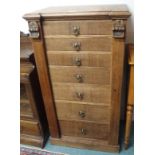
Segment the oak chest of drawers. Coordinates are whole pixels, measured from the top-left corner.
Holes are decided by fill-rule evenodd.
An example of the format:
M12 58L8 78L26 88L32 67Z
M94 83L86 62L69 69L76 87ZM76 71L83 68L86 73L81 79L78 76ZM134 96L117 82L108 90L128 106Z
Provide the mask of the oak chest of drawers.
M36 146L40 147L44 147L44 145L49 135L48 126L47 120L44 107L38 78L37 74L36 69L33 63L34 63L32 45L30 39L26 36L21 35L20 40L20 142L23 144L27 144Z
M36 62L38 69L40 82L50 129L51 137L51 143L61 145L91 149L111 151L118 151L119 149L118 141L119 133L119 128L120 108L123 73L124 52L125 32L127 19L130 15L127 9L124 5L109 5L107 6L59 7L60 8L53 7L24 15L24 17L28 22L30 34L34 50Z

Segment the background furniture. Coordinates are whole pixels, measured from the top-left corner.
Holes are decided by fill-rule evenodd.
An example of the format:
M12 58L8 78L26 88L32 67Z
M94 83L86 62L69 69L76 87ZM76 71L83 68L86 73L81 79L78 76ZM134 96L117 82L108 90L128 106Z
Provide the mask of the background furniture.
M132 121L133 115L134 99L134 46L133 44L129 44L128 47L128 57L129 73L129 77L128 92L127 106L126 119L126 123L125 136L125 140L124 142L126 150L128 147L130 134Z
M122 86L123 76L125 31L127 19L130 15L127 9L124 5L112 5L107 6L64 7L56 8L50 8L31 13L24 15L24 19L28 20L30 35L32 39L32 43L34 48L36 64L38 69L40 83L45 105L48 120L51 136L51 143L54 144L91 149L111 151L118 151L119 149L118 141L119 133L120 109Z
M26 144L28 144L36 146L43 147L48 136L48 128L46 116L43 104L42 96L41 94L39 82L35 66L31 63L31 60L34 61L32 51L32 46L30 40L27 36L21 36L21 40L20 47L21 47L20 54L20 130L21 134L20 137L21 143Z

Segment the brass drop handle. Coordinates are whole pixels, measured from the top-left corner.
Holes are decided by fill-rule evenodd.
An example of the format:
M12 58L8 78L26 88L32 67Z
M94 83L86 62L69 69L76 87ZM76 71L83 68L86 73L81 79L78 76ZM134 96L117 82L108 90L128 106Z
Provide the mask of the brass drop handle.
M84 118L86 115L84 111L79 111L79 116L82 118Z
M77 66L81 66L81 59L80 58L76 58L75 61L75 65Z
M81 131L82 134L85 135L87 134L87 130L82 128Z
M78 82L82 82L83 80L83 79L82 75L78 74L77 73L76 78L78 81Z
M73 29L73 34L77 36L80 34L80 27L78 26L73 26L72 31Z
M81 47L81 43L79 42L75 42L73 45L74 49L77 51L79 51Z
M82 93L76 92L77 97L81 100L84 98L84 94Z

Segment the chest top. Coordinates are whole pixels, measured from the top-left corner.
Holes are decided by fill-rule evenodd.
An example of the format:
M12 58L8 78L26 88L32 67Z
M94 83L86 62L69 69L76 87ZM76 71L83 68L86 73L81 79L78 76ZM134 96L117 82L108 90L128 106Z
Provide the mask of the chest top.
M87 18L93 19L116 18L126 18L130 16L130 14L126 5L101 5L97 6L76 6L58 7L51 7L44 9L40 10L30 13L24 15L24 18L28 20L31 19L36 19L41 17L44 19L49 19L53 20L58 19L62 19L64 20L69 18L74 17L73 19L89 19Z

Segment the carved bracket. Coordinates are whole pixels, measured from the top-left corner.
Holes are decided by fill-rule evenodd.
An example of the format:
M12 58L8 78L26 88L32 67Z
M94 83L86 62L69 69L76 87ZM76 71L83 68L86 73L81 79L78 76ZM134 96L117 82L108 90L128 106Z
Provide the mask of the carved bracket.
M31 21L27 24L29 25L30 37L35 39L40 37L39 26L37 22L35 21Z
M123 21L124 20L116 20L114 21L113 30L113 37L116 38L124 38L125 36L125 25Z

